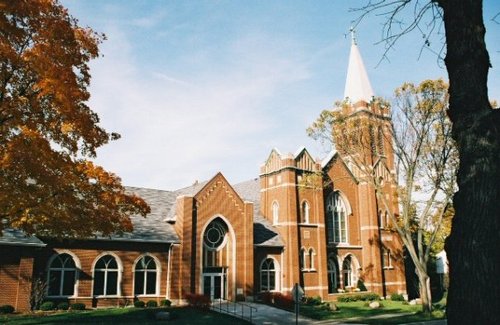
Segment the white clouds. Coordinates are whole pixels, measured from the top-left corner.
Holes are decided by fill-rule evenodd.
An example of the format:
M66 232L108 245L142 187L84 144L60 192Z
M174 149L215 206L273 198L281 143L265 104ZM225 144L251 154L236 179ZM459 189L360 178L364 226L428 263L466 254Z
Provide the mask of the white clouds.
M125 184L173 189L191 184L196 179L207 179L220 170L230 178L250 178L258 175L258 166L272 147L266 144L271 141L276 124L276 116L271 115L263 104L275 91L284 85L307 79L310 73L300 57L290 44L273 42L264 35L238 40L225 49L218 48L213 50L233 58L216 66L197 65L195 73L189 73L191 79L173 77L169 71L145 71L135 59L133 44L118 27L108 27L108 38L103 47L104 56L92 65L93 76L91 105L101 117L103 126L110 131L116 131L122 134L122 139L108 145L99 150L97 162L121 176ZM210 49L201 49L204 55L213 55ZM195 58L200 53L192 53Z

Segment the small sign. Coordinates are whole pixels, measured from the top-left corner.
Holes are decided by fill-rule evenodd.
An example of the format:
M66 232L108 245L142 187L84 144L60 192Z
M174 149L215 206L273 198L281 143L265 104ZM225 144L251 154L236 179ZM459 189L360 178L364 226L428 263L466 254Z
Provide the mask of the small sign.
M292 292L292 295L295 302L297 303L301 301L304 295L304 289L297 283L296 283L293 288L291 292Z
M243 288L237 288L237 293L238 295L243 294Z

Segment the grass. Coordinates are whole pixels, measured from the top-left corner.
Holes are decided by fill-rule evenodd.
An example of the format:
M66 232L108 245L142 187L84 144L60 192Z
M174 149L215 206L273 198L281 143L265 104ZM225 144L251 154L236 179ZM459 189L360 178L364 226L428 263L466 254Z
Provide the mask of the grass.
M209 311L204 311L188 307L174 307L169 309L161 308L116 308L92 310L83 311L42 313L10 315L0 315L0 323L15 324L15 325L36 324L107 324L139 324L144 325L161 323L155 319L155 314L160 311L174 311L177 317L175 319L167 321L168 324L181 325L186 324L201 325L248 324L247 322L231 316Z
M443 311L436 311L430 316L421 313L421 306L404 304L402 302L386 300L380 302L383 307L376 309L372 309L368 307L366 302L361 301L344 303L334 303L339 307L339 311L332 311L328 310L322 305L317 306L301 305L300 311L301 315L311 318L320 320L324 320L328 319L337 320L341 319L346 322L369 324L397 324L438 319L445 317Z

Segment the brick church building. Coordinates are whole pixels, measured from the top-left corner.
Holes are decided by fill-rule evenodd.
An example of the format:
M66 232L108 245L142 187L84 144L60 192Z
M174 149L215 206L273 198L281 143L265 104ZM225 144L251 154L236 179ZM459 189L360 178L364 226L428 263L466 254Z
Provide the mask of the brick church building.
M187 293L203 294L215 299L255 299L260 292L273 291L288 293L296 282L303 287L307 296L320 296L325 300L334 300L341 291L352 291L359 286L382 295L406 292L401 240L391 228L386 211L378 204L374 189L370 184L359 179L346 157L334 150L322 161L314 160L304 147L293 154L283 154L274 148L261 167L257 178L238 184L230 184L220 172L209 180L175 191L128 187L129 191L141 196L152 208L147 218L132 216L134 232L77 240L57 240L26 235L16 229L6 229L0 237L0 305L9 304L20 310L29 310L29 299L36 278L46 282L45 293L48 300L66 299L95 307L127 305L135 299L148 300L169 299L175 303L182 303ZM345 92L352 120L370 118L390 122L387 113L372 106L373 92L357 46L353 40L350 56ZM394 172L392 152L376 152L370 158L388 190L396 187L389 175ZM395 213L398 208L396 196L386 195ZM391 144L378 145L390 151Z

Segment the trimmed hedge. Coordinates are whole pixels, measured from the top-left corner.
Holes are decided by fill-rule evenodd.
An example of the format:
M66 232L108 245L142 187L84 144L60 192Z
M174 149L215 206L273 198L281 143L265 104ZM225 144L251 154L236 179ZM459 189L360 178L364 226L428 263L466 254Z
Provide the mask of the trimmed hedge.
M160 301L160 305L163 306L170 307L171 305L171 301L168 299L164 299Z
M338 297L338 302L346 302L365 301L369 301L380 300L380 296L378 294L374 293L367 293L363 294L351 294L343 295Z
M70 306L71 310L84 310L86 309L86 305L83 303L72 303Z
M50 301L46 301L40 305L40 310L44 311L48 311L55 310L56 308L56 306L54 302Z
M138 300L134 302L134 307L139 308L144 308L145 306L145 302L140 300Z
M394 293L390 296L391 301L403 301L405 300L403 295L402 294Z
M146 302L146 306L150 308L154 308L158 307L158 303L154 300L150 300Z
M15 310L15 308L11 305L4 305L0 306L0 314L10 314L14 312Z
M57 304L57 309L60 310L68 310L69 308L69 303L67 302L61 302Z
M188 302L189 306L202 309L209 309L211 304L211 302L210 298L204 295L191 293L185 296L185 297Z
M321 305L322 301L322 300L320 296L317 296L313 297L307 297L305 300L306 304L309 305L313 305L311 306L317 305Z

